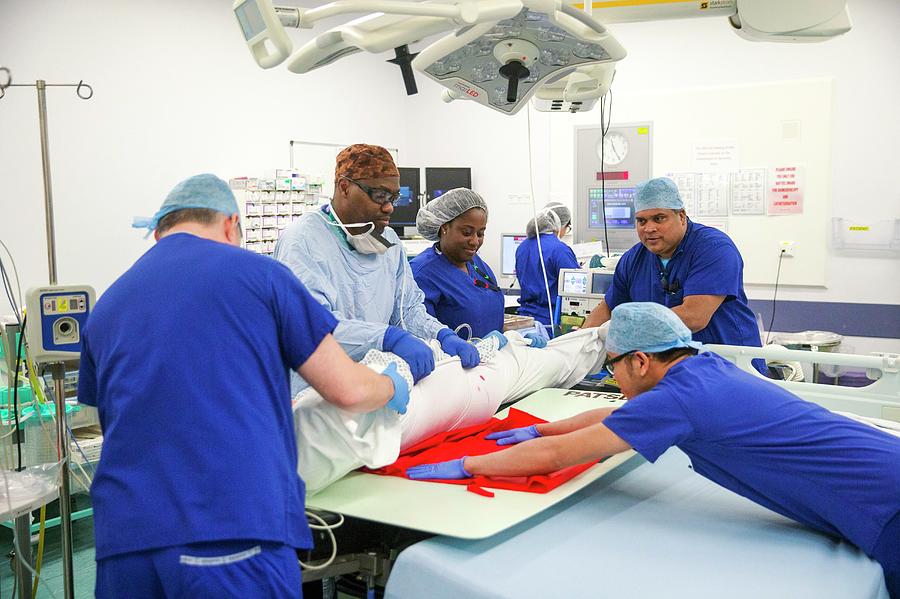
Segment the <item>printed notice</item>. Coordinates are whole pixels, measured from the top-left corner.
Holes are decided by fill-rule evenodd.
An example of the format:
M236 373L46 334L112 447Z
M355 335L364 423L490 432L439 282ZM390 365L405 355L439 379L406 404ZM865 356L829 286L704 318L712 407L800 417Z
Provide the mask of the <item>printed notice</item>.
M681 172L679 173L667 173L666 176L673 180L677 187L688 216L694 216L696 208L696 182L697 174L692 172Z
M706 218L702 220L701 224L710 227L717 229L727 234L729 226L729 222L727 218Z
M698 173L697 180L696 209L695 213L697 217L713 216L718 217L728 217L728 200L730 184L730 173L723 173Z
M768 215L778 215L803 214L802 166L781 166L771 168L770 183L768 189Z
M720 142L694 143L692 147L693 153L693 169L698 172L730 172L739 170L738 147L735 142L727 141Z
M766 211L765 201L766 195L766 168L754 168L752 169L743 169L731 174L731 214L736 215L764 215Z

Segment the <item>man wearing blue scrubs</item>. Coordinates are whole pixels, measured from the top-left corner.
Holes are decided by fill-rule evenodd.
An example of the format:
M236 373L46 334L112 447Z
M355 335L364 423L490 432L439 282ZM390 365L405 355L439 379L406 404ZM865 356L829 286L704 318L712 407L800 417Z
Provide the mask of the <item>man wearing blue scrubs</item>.
M531 317L545 325L551 325L551 313L555 308L558 291L559 271L564 268L578 268L579 266L573 250L561 240L571 227L571 214L568 208L557 202L551 202L537 214L537 218L529 220L526 229L527 238L516 248L516 274L521 290L518 314ZM543 254L543 264L546 268L546 285L541 260ZM548 310L548 288L550 305Z
M381 376L347 357L331 335L337 321L310 296L286 266L239 248L241 235L237 203L225 182L209 174L192 177L174 187L153 219L138 219L134 225L154 230L157 243L103 293L85 327L79 376L78 401L98 408L104 438L103 451L91 490L94 510L97 567L96 596L100 598L295 598L301 595L301 575L295 551L313 546L304 511L305 486L297 474L297 444L294 432L288 371L298 370L329 402L351 411L367 412L384 405L404 413L410 388L391 366Z
M423 252L410 262L416 282L425 295L425 307L430 314L455 331L464 324L471 326L471 337L484 338L492 331L502 331L504 319L504 298L493 272L477 253L483 243L487 224L487 205L480 195L470 189L459 188L448 191L421 208L417 215L417 229L424 238L435 242L434 246Z
M709 344L722 344L759 347L761 343L757 323L748 303L743 287L743 260L732 240L723 232L691 221L687 216L676 185L670 178L661 177L638 185L634 198L636 227L640 242L626 252L617 265L612 285L599 305L585 321L584 327L597 326L609 320L612 309L623 303L651 301L671 308L692 332L694 341ZM760 359L756 367L765 375L765 364Z
M409 469L410 479L459 479L476 475L499 476L525 476L548 473L568 466L594 461L632 448L653 463L670 447L677 446L690 457L695 472L776 512L823 533L850 541L882 565L890 597L900 599L900 439L801 399L776 384L746 372L713 353L696 354L699 345L675 312L654 303L626 303L614 308L607 337L608 365L629 401L620 408L595 410L561 421L493 434L500 446L528 441L504 451Z
M394 203L400 197L399 172L389 152L383 147L356 143L342 150L336 158L334 199L327 207L304 215L284 231L275 248L275 258L289 267L319 303L331 312L338 322L334 336L351 358L360 361L371 348L397 354L409 364L416 382L434 369L434 353L425 342L436 338L446 354L460 357L463 367L470 368L479 364L481 358L473 345L467 343L427 312L423 303L424 295L415 282L404 250L396 234L388 227ZM306 381L294 375L291 389L295 393L306 387Z

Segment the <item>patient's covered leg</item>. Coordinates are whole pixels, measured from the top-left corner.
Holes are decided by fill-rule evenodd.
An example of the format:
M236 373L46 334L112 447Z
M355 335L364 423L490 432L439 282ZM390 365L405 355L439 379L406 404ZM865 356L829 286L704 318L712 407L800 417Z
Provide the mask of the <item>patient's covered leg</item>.
M463 369L458 358L448 358L436 348L436 366L434 372L412 387L407 412L403 417L385 407L363 415L349 413L326 402L309 387L295 399L295 425L298 439L299 471L310 493L314 493L360 466L378 468L394 462L401 451L435 434L481 423L490 419L500 406L547 387L570 387L602 365L605 355L598 329L586 329L552 340L545 349L530 349L527 341L514 332L508 333L509 343L475 368ZM406 367L395 355L376 352L366 360L378 362L371 367L380 371L388 359Z

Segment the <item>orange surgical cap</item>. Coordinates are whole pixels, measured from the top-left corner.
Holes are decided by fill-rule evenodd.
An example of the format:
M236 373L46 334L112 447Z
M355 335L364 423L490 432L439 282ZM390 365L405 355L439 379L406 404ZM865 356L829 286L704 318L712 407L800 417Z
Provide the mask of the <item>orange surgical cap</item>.
M338 179L344 177L355 180L364 179L374 179L388 177L399 177L399 172L390 153L384 147L366 144L353 144L340 151L336 157L335 178Z

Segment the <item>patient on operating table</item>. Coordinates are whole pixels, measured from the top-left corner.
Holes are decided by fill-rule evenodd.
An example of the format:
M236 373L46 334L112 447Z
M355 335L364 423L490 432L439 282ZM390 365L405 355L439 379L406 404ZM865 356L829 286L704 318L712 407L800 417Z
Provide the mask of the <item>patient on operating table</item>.
M476 344L483 358L480 365L471 369L463 369L458 358L445 355L435 346L436 369L412 387L407 412L401 415L392 410L381 409L365 414L348 413L326 402L312 388L302 391L294 400L295 428L298 436L299 470L309 493L315 493L359 467L378 468L393 463L402 451L437 433L455 430L488 421L501 406L547 387L569 388L587 375L600 369L605 358L603 339L606 327L581 330L555 339L541 349L530 347L531 342L514 331L499 337L489 337ZM395 362L411 383L408 367L396 355L372 350L362 362L381 370L389 362Z

